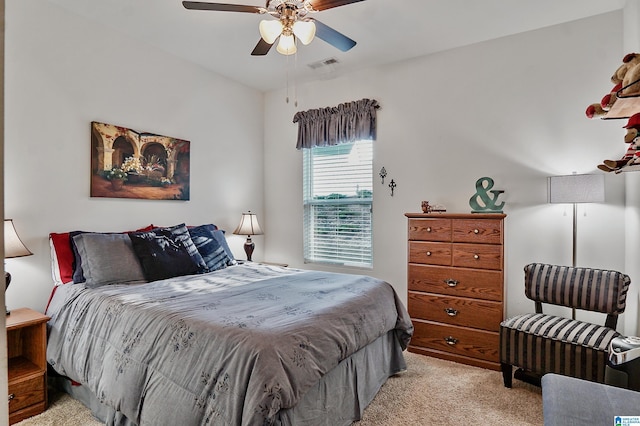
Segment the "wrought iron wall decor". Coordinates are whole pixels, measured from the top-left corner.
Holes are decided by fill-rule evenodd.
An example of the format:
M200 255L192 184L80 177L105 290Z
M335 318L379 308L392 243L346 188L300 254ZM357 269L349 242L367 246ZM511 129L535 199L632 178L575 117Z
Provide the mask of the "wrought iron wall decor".
M384 180L387 175L387 172L384 166L380 169L379 175L381 178L381 182L384 186Z
M391 196L395 195L394 194L394 190L397 186L397 185L393 179L392 179L388 186L391 190Z

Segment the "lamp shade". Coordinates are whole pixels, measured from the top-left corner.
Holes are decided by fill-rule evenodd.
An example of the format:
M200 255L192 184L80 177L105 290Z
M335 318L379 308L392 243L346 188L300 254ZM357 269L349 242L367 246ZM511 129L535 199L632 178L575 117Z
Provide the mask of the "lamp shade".
M283 32L283 27L282 23L278 20L262 20L259 25L259 31L261 36L267 44L273 44L277 38Z
M12 258L19 257L28 256L33 254L22 242L15 229L12 219L4 219L4 258Z
M313 39L315 35L316 29L315 23L311 21L296 21L293 25L292 29L294 34L304 45L308 45Z
M241 235L261 235L264 233L261 229L257 219L257 215L250 212L242 213L240 224L238 226L233 232L234 234Z
M605 198L604 189L604 175L588 174L573 174L562 176L552 176L548 178L548 199L549 203L593 203L604 202Z
M294 35L290 34L288 35L282 34L279 41L278 45L276 49L278 52L284 55L291 55L296 53L297 49L295 43Z

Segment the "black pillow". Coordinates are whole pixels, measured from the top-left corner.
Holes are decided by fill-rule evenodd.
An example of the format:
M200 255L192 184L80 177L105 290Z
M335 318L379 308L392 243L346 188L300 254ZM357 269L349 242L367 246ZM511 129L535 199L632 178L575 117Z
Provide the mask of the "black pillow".
M74 283L81 283L85 282L85 278L83 273L82 264L82 260L75 242L74 237L81 234L88 233L85 231L71 231L69 234L70 242L73 253L73 260L72 267L73 273L72 277Z
M161 228L155 228L149 231L128 233L134 250L140 261L145 277L149 281L154 281L179 276L206 272L206 264L192 240L185 223L171 227Z
M214 233L219 232L215 226L211 224L207 224L189 228L189 233L196 247L203 258L207 267L208 272L219 270L228 266L234 264L233 259L228 256L225 248L216 237Z

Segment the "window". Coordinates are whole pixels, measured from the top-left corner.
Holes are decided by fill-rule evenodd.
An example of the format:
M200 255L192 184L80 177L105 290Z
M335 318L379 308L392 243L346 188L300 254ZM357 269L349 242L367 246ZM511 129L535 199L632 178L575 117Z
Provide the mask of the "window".
M372 253L372 141L366 140L332 146L315 147L303 150L303 164L304 240L304 262L335 264L360 267L372 267L373 262Z

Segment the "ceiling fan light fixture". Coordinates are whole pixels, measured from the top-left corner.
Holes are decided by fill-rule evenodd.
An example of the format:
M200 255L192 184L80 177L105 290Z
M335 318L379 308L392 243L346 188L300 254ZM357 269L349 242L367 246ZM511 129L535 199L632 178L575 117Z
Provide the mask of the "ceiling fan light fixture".
M311 21L296 21L293 25L292 31L302 44L307 45L313 40L315 36L316 28L315 23Z
M291 33L287 35L283 34L281 36L276 50L280 53L284 55L290 55L295 54L297 50L294 37Z
M278 20L262 20L259 25L259 31L261 36L265 42L269 44L273 44L278 37L282 33L283 29L282 23Z

